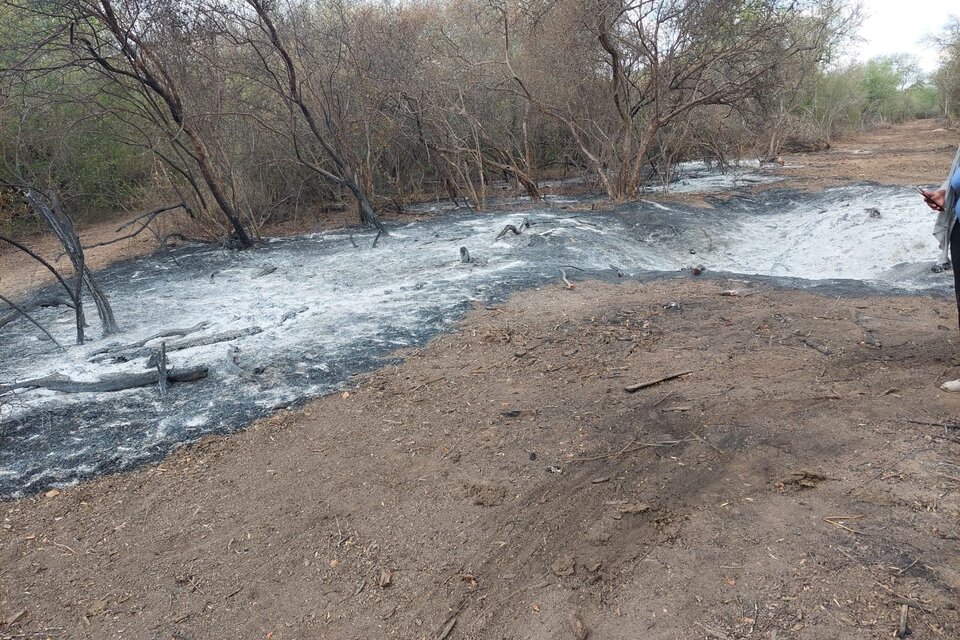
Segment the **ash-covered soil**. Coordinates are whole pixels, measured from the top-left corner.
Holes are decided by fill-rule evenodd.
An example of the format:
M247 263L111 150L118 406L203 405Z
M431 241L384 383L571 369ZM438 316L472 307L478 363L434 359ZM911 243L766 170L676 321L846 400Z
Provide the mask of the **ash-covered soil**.
M788 291L736 281L688 279L653 283L550 285L471 312L455 334L440 336L426 348L407 353L404 362L357 379L353 388L263 420L236 436L211 438L140 472L104 477L57 493L4 504L0 537L0 634L63 638L575 638L891 638L904 608L915 638L956 638L960 632L960 572L955 561L960 537L960 433L955 420L960 398L938 391L937 382L957 374L955 310L951 301L924 297L849 297ZM630 394L624 387L686 371L691 373Z
M0 384L59 375L91 382L117 375L142 373L161 339L154 339L144 348L122 348L177 329L193 332L167 339L174 368L209 367L209 379L173 387L162 400L155 388L70 395L55 391L23 389L0 396L0 497L16 497L162 459L174 449L208 435L237 431L254 419L341 387L352 375L381 366L396 348L420 345L458 320L472 301L486 302L557 278L654 279L700 267L708 272L766 275L782 286L808 288L834 279L842 290L949 290L950 275L930 271L940 255L931 232L932 217L917 194L905 188L859 183L815 193L787 190L705 196L705 206L644 201L601 212L575 211L552 204L523 211L458 214L391 226L391 235L374 246L370 235L330 232L273 241L246 253L194 247L117 264L99 273L125 332L61 352L34 327L23 321L0 332ZM44 308L36 315L65 344L70 344L74 321L70 309ZM232 339L173 352L179 342L227 335ZM469 251L470 263L460 261L460 248ZM103 351L111 348L122 356L121 361ZM710 173L690 180L714 180Z

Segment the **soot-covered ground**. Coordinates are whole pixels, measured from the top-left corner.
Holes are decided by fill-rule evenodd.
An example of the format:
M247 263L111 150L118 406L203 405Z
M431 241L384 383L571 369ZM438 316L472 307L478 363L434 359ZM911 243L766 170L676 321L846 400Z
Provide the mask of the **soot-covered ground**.
M932 218L909 189L858 183L813 194L783 189L710 200L708 207L646 201L603 212L577 210L578 200L568 199L521 212L462 213L391 227L391 234L372 247L373 236L334 232L271 241L251 252L233 252L188 246L176 252L176 263L164 253L107 267L99 276L113 303L124 333L59 352L26 322L0 333L0 383L60 373L78 380L94 380L116 373L144 370L145 357L119 365L90 361L105 346L135 342L164 330L209 323L196 337L237 330L257 331L228 343L239 349L242 366L257 378L240 375L228 365L227 342L171 353L174 367L209 365L212 374L204 381L174 386L163 400L153 388L103 394L72 394L26 389L4 397L0 410L0 496L13 497L159 459L177 447L208 434L231 432L280 407L292 406L345 385L354 374L380 366L399 349L422 344L457 321L474 302L489 303L519 289L535 287L559 278L644 279L681 275L697 264L707 272L766 276L782 286L805 288L824 285L866 292L947 290L950 277L930 272L940 253L931 234ZM38 318L66 345L71 340L72 316L63 308L44 310ZM505 224L519 225L525 218L532 226L496 239ZM468 249L472 262L461 263L459 248Z

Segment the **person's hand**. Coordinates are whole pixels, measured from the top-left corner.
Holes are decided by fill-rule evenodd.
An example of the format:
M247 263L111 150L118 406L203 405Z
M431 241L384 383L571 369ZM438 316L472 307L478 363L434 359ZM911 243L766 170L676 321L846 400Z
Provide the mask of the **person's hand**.
M946 190L942 189L934 191L924 191L923 194L927 205L932 209L938 211L943 211L945 206Z

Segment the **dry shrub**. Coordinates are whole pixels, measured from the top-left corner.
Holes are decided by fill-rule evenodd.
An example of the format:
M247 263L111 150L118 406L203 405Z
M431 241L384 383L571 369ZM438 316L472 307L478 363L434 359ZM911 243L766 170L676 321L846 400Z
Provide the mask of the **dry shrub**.
M830 142L814 123L796 116L790 115L784 128L788 133L784 136L781 147L781 151L791 153L820 151L830 148Z

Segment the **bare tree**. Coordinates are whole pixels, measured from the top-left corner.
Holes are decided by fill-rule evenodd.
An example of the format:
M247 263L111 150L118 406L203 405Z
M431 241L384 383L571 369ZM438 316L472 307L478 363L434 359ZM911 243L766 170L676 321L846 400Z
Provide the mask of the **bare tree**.
M505 26L505 64L520 91L531 102L566 125L612 199L635 197L649 152L658 132L692 110L709 105L735 105L747 99L770 71L804 53L825 47L837 13L818 14L828 2L769 2L763 3L666 0L592 0L582 3L573 19L594 33L606 80L597 84L596 75L584 74L589 84L574 89L582 94L587 89L608 108L594 115L568 95L566 103L544 96L514 62ZM548 12L524 26L527 37L543 42L557 35L557 23ZM805 10L811 18L798 20Z
M934 81L940 91L942 103L942 113L949 118L956 115L960 109L960 17L953 15L939 33L932 38L933 43L940 51L942 62L934 77Z
M499 0L460 0L424 5L364 3L359 0L65 0L0 0L6 14L23 17L26 29L0 24L0 69L28 98L0 109L0 133L16 132L18 119L39 131L34 113L49 97L66 105L95 104L84 115L102 122L98 132L134 150L146 168L136 180L154 202L183 201L186 207L184 235L232 235L239 246L251 243L265 222L307 212L318 216L345 209L344 198L356 203L361 221L383 229L377 209L443 193L455 198L467 195L477 209L484 207L492 189L506 183L538 201L542 179L575 171L616 200L632 198L652 174L668 180L670 163L700 154L722 159L744 153L750 132L758 134L757 154L771 155L799 122L813 126L821 115L807 110L833 43L856 26L856 11L843 0L580 0L516 3ZM56 147L55 136L33 135L40 147ZM119 208L142 208L126 201Z
M73 297L78 317L78 325L82 322L81 281L86 287L93 298L101 320L103 335L107 336L119 331L109 300L97 282L85 259L84 249L76 232L72 220L65 212L59 199L52 189L43 195L29 185L23 185L19 187L32 210L42 219L58 238L73 266L77 282ZM83 335L78 326L78 338L81 343Z
M259 61L270 80L270 85L282 99L290 113L291 140L298 161L319 176L334 185L349 190L357 202L362 222L376 227L380 233L386 233L358 173L357 162L351 161L349 142L345 140L334 119L335 104L340 98L329 91L330 87L314 86L314 81L323 84L323 80L314 80L318 74L306 74L306 80L301 75L301 69L295 58L296 53L305 51L309 46L298 37L298 30L292 26L282 34L269 3L259 0L246 0L246 4L252 11L252 16L239 11L234 14L243 29L234 34L237 42L253 48ZM322 149L322 158L310 157L304 149L297 130L298 121L302 118L313 141ZM322 159L329 160L333 167L323 167Z
M124 97L138 96L156 123L174 131L175 148L197 168L203 183L231 228L240 247L249 247L254 243L241 215L229 196L223 177L214 160L209 147L182 93L168 53L178 29L185 28L179 3L147 0L58 0L41 3L22 3L17 0L6 0L6 4L33 15L49 26L50 35L37 44L33 55L38 56L54 48L60 55L62 64L86 68L91 64L108 78L123 86Z

